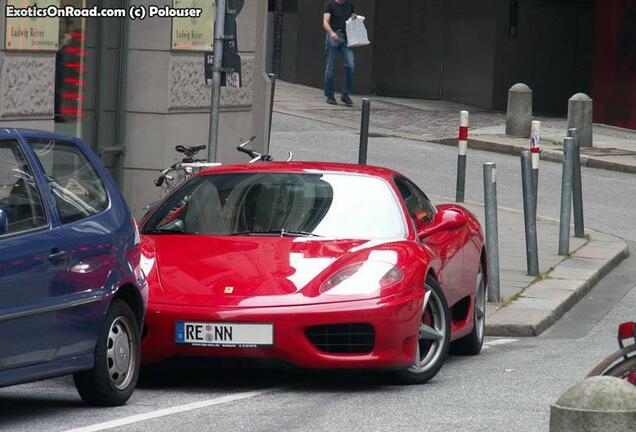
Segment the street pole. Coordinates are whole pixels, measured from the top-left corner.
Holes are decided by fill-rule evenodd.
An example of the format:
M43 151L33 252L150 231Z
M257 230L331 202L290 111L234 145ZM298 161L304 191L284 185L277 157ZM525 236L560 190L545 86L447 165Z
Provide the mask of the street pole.
M208 162L217 162L218 137L221 91L223 56L225 33L226 0L216 0L216 7L214 45L213 44L214 58L211 98L208 143Z
M276 83L277 77L275 73L270 73L269 75L271 88L270 99L269 123L268 142L269 143L271 139L271 134L273 118L274 98L275 100Z
M533 184L532 174L531 151L521 151L521 158L522 180L524 214L526 245L527 267L527 274L530 276L539 276L538 248L535 201L534 195L535 191Z
M566 136L574 138L574 151L573 158L574 158L572 191L573 197L573 209L574 217L575 237L580 238L585 238L583 205L582 186L580 156L580 142L578 134L578 129L574 128L569 128Z
M456 183L456 202L460 203L464 202L465 196L466 163L466 158L468 138L469 116L469 111L460 111L460 122L458 142L457 180Z
M562 186L561 197L560 218L559 241L559 255L566 256L569 254L570 234L570 222L572 206L572 188L574 161L574 153L575 139L567 136L564 140L564 154L562 176Z
M359 159L358 163L361 165L367 165L368 141L369 128L370 108L370 101L368 98L364 98L362 102L362 113L360 134L359 155Z
M484 190L484 197L486 228L486 244L488 279L488 302L500 302L499 252L498 239L497 191L496 176L496 164L491 162L487 162L483 164Z

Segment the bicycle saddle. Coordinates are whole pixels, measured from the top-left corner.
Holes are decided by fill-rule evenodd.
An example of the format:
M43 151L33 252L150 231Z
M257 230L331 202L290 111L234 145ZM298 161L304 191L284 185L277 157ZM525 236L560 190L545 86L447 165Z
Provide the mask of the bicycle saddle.
M186 146L178 145L174 148L177 152L182 153L189 155L194 155L198 153L200 151L206 149L206 145L196 146Z

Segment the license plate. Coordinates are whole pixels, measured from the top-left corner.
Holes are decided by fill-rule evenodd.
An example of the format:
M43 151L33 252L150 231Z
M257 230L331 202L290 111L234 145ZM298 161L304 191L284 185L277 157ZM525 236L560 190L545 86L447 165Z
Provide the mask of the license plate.
M269 347L273 346L273 325L269 324L222 323L208 322L184 322L182 321L175 324L175 333L176 343L196 346L234 348L254 348Z

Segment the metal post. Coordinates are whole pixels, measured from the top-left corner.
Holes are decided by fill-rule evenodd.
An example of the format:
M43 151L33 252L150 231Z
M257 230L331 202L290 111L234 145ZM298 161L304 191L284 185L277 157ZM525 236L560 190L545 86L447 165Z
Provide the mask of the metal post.
M559 249L559 255L565 256L569 255L570 223L572 204L572 186L574 162L574 138L567 136L564 140L564 154L562 176L561 206L560 211Z
M460 203L464 202L465 196L466 163L466 158L468 137L469 117L469 111L460 111L460 122L458 142L458 153L457 172L456 195L456 202Z
M220 108L221 90L223 55L225 32L225 28L226 0L216 0L216 7L214 44L213 48L214 54L213 77L212 82L209 126L208 147L208 162L217 162L218 135Z
M539 276L538 246L536 220L536 215L534 191L532 176L531 155L531 151L522 151L521 156L522 182L523 193L524 215L526 244L527 266L527 272L529 276Z
M486 245L488 273L488 301L493 302L500 302L500 297L499 257L498 234L497 194L496 173L496 164L491 162L486 162L483 166L485 218L486 224Z
M126 115L127 105L126 101L128 76L128 60L129 30L130 20L124 18L121 22L119 60L117 99L117 141L115 155L115 179L120 189L123 190L124 174L124 159L126 151ZM122 5L127 11L130 3L129 0L123 0Z
M580 238L585 238L583 202L580 156L580 148L578 134L578 130L575 128L569 128L566 136L574 138L574 153L573 155L574 161L572 190L573 198L573 204L575 237Z
M359 159L358 163L361 165L366 165L367 163L368 141L369 127L370 107L371 103L368 98L364 98L362 102L362 113L360 134L359 155Z
M276 87L276 78L277 80L276 74L272 73L268 74L269 75L271 88L270 99L269 123L268 141L266 142L270 143L272 126L273 118L273 112L275 95Z

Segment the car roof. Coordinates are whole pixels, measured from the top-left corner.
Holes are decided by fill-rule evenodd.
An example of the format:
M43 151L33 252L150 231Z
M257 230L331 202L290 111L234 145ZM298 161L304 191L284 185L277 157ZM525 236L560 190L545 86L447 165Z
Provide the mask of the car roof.
M216 167L205 169L198 174L201 175L259 172L296 173L302 173L319 171L324 172L332 172L354 174L367 175L385 178L389 178L401 174L393 170L382 167L344 163L324 162L258 162L256 163L251 163L231 165L223 165Z
M56 139L70 141L78 141L78 138L50 131L37 130L33 129L17 128L0 128L0 137L15 135L19 135L23 137L43 137Z

